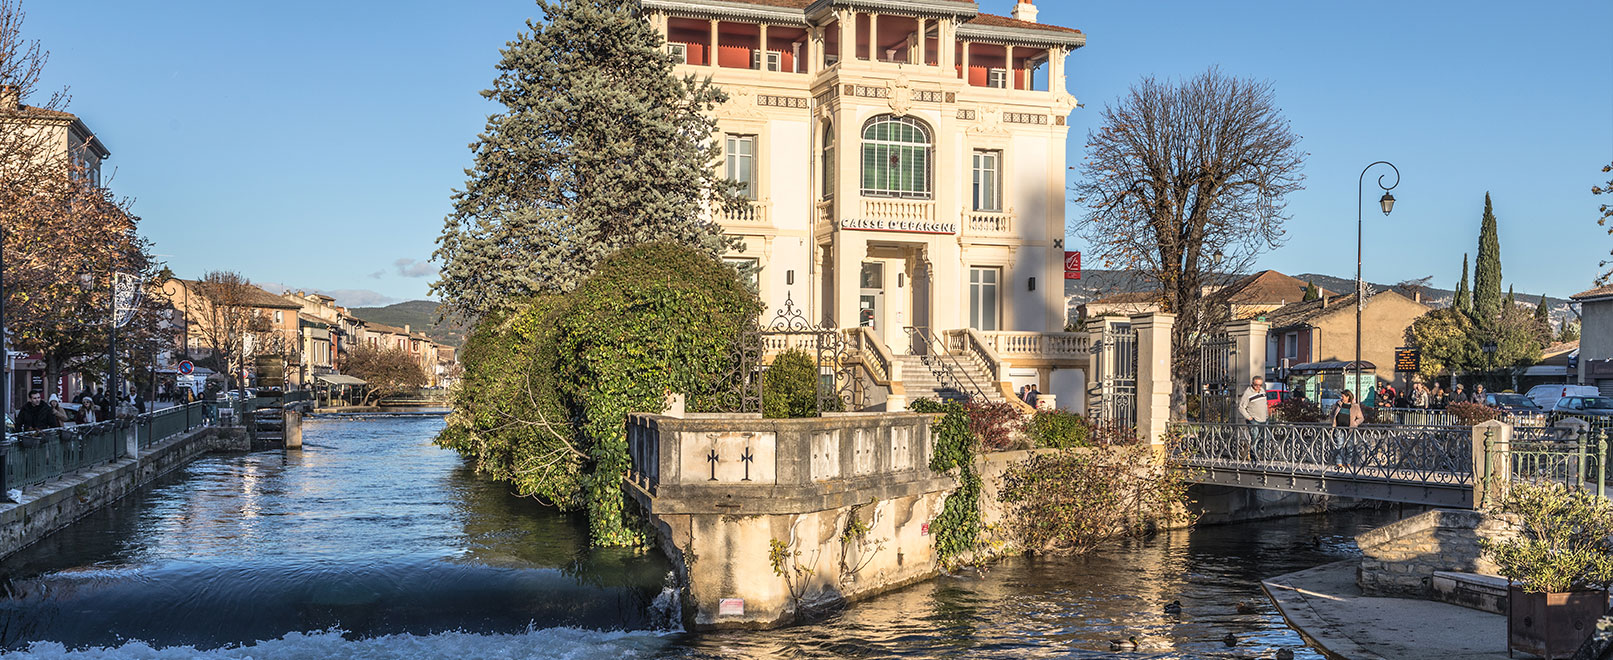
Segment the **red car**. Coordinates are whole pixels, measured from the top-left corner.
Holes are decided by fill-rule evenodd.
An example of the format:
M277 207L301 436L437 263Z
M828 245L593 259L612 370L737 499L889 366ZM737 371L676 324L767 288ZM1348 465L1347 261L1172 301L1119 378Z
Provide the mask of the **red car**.
M1268 411L1273 410L1281 403L1287 401L1291 398L1291 392L1284 386L1280 384L1273 384L1268 386L1266 394L1268 406Z

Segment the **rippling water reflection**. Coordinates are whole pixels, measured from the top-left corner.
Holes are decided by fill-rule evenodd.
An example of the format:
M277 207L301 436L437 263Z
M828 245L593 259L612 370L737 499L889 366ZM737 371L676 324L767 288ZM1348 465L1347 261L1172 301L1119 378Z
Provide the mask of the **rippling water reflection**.
M8 559L2 566L11 598L0 602L0 643L18 657L131 658L870 658L903 657L1058 658L1113 657L1106 640L1135 634L1143 648L1129 657L1190 658L1269 657L1281 646L1313 659L1260 593L1257 579L1346 557L1355 550L1344 538L1393 516L1372 512L1177 532L1107 550L1090 558L1018 558L996 564L983 574L944 578L866 601L817 622L780 631L691 634L653 631L652 603L661 592L669 565L657 554L586 550L584 526L474 476L455 455L429 445L441 419L314 420L305 429L306 450L207 457L163 482ZM1183 601L1180 617L1161 614L1170 600ZM1257 606L1251 615L1236 612L1239 600ZM1229 648L1220 640L1232 631L1239 645Z

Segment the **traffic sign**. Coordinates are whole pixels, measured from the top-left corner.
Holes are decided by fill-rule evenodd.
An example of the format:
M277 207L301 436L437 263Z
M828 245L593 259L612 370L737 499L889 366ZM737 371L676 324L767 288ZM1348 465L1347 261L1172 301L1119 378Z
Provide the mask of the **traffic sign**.
M178 368L178 372L182 375L192 375L194 372L194 366L192 362L188 360L179 363Z

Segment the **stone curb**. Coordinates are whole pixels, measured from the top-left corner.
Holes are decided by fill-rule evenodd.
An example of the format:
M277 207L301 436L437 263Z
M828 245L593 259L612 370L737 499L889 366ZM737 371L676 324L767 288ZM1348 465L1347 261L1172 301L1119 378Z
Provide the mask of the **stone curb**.
M1325 598L1329 596L1303 590L1290 584L1294 579L1337 568L1341 565L1356 565L1360 560L1345 560L1275 577L1262 581L1262 588L1288 623L1314 648L1332 660L1388 660L1367 650L1316 612L1309 600L1310 597Z

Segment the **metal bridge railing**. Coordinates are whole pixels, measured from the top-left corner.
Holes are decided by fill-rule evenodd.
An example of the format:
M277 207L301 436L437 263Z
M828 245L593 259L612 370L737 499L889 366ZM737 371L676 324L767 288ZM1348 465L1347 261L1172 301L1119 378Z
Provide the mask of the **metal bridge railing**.
M138 449L143 449L209 424L206 404L198 402L169 408L120 420L69 426L57 429L10 434L0 446L0 454L4 455L5 488L23 488L37 485L69 473L89 468L116 460L126 453L125 439L127 433L134 432Z
M1334 475L1342 478L1392 480L1446 485L1471 483L1473 468L1471 430L1463 427L1435 426L1366 426L1354 428L1338 428L1317 424L1280 424L1258 425L1214 423L1182 423L1172 426L1176 440L1172 448L1172 462L1189 466L1229 468L1273 474Z

